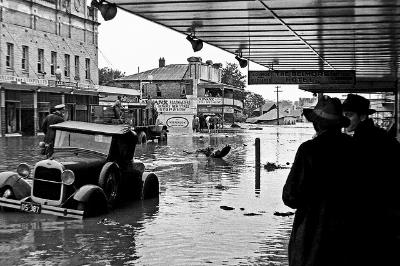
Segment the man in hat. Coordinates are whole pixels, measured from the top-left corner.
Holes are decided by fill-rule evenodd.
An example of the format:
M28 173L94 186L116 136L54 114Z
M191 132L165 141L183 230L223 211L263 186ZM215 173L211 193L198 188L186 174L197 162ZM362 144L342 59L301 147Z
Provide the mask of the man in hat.
M45 135L44 139L45 147L45 152L44 152L47 157L49 157L53 154L54 148L55 134L55 130L50 127L51 125L63 122L66 120L64 118L65 104L59 104L54 107L54 112L50 113L44 120L42 126L42 131L43 131Z
M289 266L305 265L334 266L352 265L350 248L348 244L351 230L351 223L348 219L352 206L351 192L352 164L355 150L353 138L341 132L342 128L349 125L349 120L343 116L340 99L323 96L319 100L314 109L305 109L303 113L307 120L313 123L316 133L314 138L301 144L298 149L292 166L283 189L282 197L284 204L293 209L297 209L294 220L288 248Z
M359 226L355 232L359 240L357 245L360 258L365 258L365 261L360 261L360 265L400 265L400 258L397 253L400 249L400 199L398 190L400 185L398 170L398 166L400 155L400 145L395 138L390 136L385 130L375 125L373 121L369 116L376 111L371 109L369 100L359 95L349 94L343 103L344 115L350 119L350 124L347 128L347 132L354 132L353 137L355 141L358 154L358 158L360 166L357 176L357 181L358 187L354 192L355 199L358 200L359 211L358 222ZM367 258L364 254L369 254Z

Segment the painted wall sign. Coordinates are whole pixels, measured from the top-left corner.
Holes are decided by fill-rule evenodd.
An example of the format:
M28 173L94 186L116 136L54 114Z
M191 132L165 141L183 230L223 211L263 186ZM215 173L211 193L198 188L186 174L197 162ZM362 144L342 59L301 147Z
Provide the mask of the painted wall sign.
M151 101L153 101L156 108L158 112L175 113L180 113L182 112L187 113L191 113L191 100L185 99L155 99Z
M166 123L168 127L179 128L185 128L189 126L189 121L184 117L169 117L171 118L167 119Z
M223 103L223 98L213 97L198 97L198 104L203 105L222 105Z
M272 71L248 71L248 85L263 84L344 84L351 85L355 84L355 71L351 70L297 70L285 71L276 70Z

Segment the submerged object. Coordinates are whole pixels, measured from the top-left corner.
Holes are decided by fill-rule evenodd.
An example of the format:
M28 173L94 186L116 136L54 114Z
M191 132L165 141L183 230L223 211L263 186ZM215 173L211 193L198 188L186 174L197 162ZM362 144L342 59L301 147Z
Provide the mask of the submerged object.
M211 154L211 157L216 158L221 158L225 156L230 152L231 148L231 146L230 145L226 145L225 147L220 150L218 150L216 151Z
M289 212L291 211L285 212L279 212L275 211L274 214L276 216L284 216L282 217L287 216L295 215L294 214L294 212Z

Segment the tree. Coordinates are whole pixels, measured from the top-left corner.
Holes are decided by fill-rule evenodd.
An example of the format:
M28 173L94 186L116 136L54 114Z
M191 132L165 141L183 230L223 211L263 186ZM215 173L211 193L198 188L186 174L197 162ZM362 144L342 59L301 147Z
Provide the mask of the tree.
M126 76L125 75L125 72L119 71L121 70L116 70L106 67L99 69L99 85L106 85L115 79Z
M239 69L237 64L233 63L227 63L226 67L222 69L222 73L221 82L230 85L237 87L244 88L246 84L246 75L243 75Z
M261 95L251 92L246 92L246 95L244 101L244 106L243 110L244 114L250 117L254 111L258 108L262 107L265 103L265 99Z

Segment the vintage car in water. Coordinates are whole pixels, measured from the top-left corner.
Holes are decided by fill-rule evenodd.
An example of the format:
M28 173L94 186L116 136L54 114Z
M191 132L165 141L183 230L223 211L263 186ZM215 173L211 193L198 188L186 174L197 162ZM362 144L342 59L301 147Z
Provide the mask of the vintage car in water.
M145 172L144 163L133 161L133 157L137 140L137 134L131 129L123 125L109 125L72 121L67 121L52 126L56 131L53 155L49 158L37 162L32 168L25 163L20 163L15 172L9 171L0 173L0 206L35 213L46 213L64 217L79 218L98 215L106 212L127 200L133 200L154 198L159 196L159 184L157 176L153 173Z

